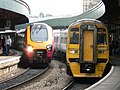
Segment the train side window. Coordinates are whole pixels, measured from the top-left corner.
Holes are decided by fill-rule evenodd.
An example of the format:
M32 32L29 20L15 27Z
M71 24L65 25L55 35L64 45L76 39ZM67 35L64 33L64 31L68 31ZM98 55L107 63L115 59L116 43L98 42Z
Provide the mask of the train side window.
M61 43L63 43L63 37L61 37L60 42Z
M57 42L58 42L58 37L54 37L54 41Z
M79 34L77 33L71 33L70 36L70 44L78 44L79 42Z
M67 37L65 37L65 44L67 44Z
M67 38L65 37L61 37L61 42L59 43L67 44Z

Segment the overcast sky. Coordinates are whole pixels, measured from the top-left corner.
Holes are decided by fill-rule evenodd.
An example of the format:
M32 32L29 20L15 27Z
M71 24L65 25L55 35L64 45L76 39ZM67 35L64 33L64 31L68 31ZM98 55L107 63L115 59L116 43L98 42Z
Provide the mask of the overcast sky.
M39 15L40 11L41 12L45 14L50 14L54 16L65 15L72 14L76 14L80 13L80 15L83 11L83 0L24 0L29 6L31 10L31 14L35 15Z

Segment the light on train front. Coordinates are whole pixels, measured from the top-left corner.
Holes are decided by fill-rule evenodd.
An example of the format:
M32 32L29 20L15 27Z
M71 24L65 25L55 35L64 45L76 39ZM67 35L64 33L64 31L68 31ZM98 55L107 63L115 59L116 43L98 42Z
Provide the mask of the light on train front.
M50 44L46 46L46 49L49 51L53 50L52 49L52 45Z
M74 50L70 50L70 54L77 54L78 52L78 50L72 49Z
M27 52L33 52L33 47L32 46L28 46L27 48Z
M75 50L70 50L70 54L75 54Z
M83 63L81 63L80 68L80 72L83 73L95 73L95 63L87 62Z

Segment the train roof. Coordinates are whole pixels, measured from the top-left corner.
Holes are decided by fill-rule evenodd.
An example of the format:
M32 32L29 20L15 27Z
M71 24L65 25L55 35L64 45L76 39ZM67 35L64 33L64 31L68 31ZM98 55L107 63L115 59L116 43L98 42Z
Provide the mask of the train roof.
M47 28L51 28L52 30L52 27L45 23L33 23L29 25L35 25L39 24L47 26L45 27ZM25 31L27 27L26 28L18 30L17 29L16 33L26 32Z
M41 23L31 23L35 25L38 24L48 25L49 26L48 24L40 22Z
M79 20L78 20L74 22L69 26L71 26L75 24L85 22L90 22L88 21L95 23L99 23L105 25L104 23L98 20L94 19L81 19Z

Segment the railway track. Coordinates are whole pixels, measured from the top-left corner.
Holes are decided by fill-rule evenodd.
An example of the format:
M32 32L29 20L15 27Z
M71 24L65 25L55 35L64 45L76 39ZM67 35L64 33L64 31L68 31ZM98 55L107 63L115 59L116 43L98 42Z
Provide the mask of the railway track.
M70 87L72 88L68 90L85 90L87 87L91 86L91 84L85 84L75 83L73 87ZM67 90L69 89L65 89Z
M6 90L14 88L24 83L28 82L33 79L39 76L40 75L44 74L49 68L49 67L44 68L46 69L29 69L27 70L23 73L13 78L10 78L9 80L1 82L0 85L0 90Z
M90 86L94 83L96 82L91 82L90 78L89 80L87 79L80 79L78 80L74 80L61 90L84 90Z

